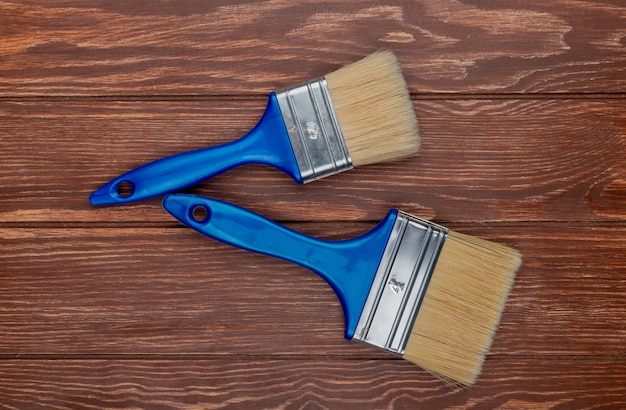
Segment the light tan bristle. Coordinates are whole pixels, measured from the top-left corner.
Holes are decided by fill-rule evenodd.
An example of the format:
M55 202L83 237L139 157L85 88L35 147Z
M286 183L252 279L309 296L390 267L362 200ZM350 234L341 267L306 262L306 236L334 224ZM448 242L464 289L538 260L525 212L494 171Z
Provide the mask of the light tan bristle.
M380 51L325 76L337 118L345 140L352 161L355 166L379 162L399 160L413 155L418 151L420 143L417 120L401 70L394 54L389 51Z
M497 327L509 292L512 286L515 274L521 263L521 257L516 250L478 238L454 232L450 232L444 244L422 303L420 307L403 357L430 372L453 384L464 386L473 384L480 372Z

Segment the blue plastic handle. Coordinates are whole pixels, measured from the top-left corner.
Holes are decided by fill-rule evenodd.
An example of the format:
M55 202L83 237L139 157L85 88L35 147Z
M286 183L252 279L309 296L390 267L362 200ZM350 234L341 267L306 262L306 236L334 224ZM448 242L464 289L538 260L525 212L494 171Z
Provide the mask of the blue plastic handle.
M120 205L157 197L189 187L209 178L241 165L255 163L273 166L287 173L299 183L303 183L280 110L275 93L271 93L266 110L260 121L247 135L230 143L183 153L160 159L130 171L112 180L91 194L89 199L92 205ZM126 195L119 192L120 184L128 186L131 192Z
M346 240L332 241L318 239L298 233L252 212L237 206L217 200L193 195L174 194L164 197L163 207L177 219L187 226L215 239L236 247L284 259L308 268L318 274L333 288L341 303L345 318L345 339L351 339L354 333L376 272L397 216L397 210L391 210L385 218L370 231L358 237Z

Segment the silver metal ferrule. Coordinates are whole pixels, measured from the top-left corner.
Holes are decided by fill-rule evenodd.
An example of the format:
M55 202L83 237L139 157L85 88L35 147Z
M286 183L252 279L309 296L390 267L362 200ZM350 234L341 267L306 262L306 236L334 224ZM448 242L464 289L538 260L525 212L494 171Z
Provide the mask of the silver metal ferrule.
M352 168L352 162L334 110L325 78L321 78L310 82L280 91L276 93L279 105L302 178L303 184Z
M355 332L354 338L395 353L403 355L418 311L448 232L446 228L398 210L398 215L392 230Z

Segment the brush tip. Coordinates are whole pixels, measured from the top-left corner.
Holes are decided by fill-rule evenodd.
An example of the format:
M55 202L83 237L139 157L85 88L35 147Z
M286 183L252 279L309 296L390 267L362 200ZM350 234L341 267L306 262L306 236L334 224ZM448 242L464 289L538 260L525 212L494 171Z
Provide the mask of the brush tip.
M402 159L414 155L418 151L420 143L418 124L406 83L395 55L390 51L379 51L325 76L339 123L352 161L355 166Z
M479 375L486 355L489 350L516 273L521 264L521 256L516 250L482 239L454 232L450 232L444 244L425 295L416 317L403 357L453 385L466 386L473 384Z

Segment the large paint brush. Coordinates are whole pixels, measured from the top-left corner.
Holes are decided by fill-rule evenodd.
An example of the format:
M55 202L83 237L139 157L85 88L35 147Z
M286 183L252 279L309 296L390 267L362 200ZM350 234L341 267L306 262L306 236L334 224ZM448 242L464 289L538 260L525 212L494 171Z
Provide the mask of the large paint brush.
M309 268L327 281L337 294L345 314L347 339L356 339L395 353L453 384L470 385L476 380L490 346L521 258L518 252L506 246L456 232L398 210L391 210L381 222L367 233L353 239L337 241L322 240L303 235L242 208L217 200L192 195L175 194L164 197L163 207L182 223L210 237L237 247L281 258Z
M254 163L272 166L284 171L299 183L307 183L360 165L401 159L415 154L420 146L417 121L402 73L394 55L388 51L380 51L329 74L322 78L278 92L272 92L265 112L258 124L246 136L226 144L183 153L160 159L130 171L112 180L91 194L90 201L93 205L119 205L156 197L186 188L237 166Z

